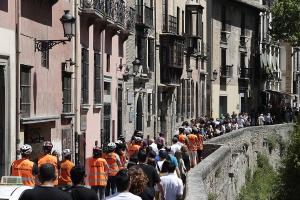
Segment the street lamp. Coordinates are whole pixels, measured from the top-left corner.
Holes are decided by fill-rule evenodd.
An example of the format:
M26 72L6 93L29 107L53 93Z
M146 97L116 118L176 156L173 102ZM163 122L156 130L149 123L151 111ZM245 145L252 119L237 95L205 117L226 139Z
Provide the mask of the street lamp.
M71 15L69 10L65 10L65 14L62 16L60 20L63 26L64 33L64 37L68 38L67 39L55 40L36 40L35 38L35 52L36 50L41 51L47 51L56 45L61 43L65 44L67 42L71 41L71 39L74 35L75 37L75 21L76 19Z
M218 73L216 69L214 70L212 76L213 74L212 78L212 81L215 81L217 79Z
M189 68L185 71L187 71L187 78L190 79L192 78L192 74L193 70L190 68Z
M64 33L64 37L67 37L70 41L72 37L75 36L75 18L71 15L69 10L65 10L65 14L62 16L60 20L63 26Z

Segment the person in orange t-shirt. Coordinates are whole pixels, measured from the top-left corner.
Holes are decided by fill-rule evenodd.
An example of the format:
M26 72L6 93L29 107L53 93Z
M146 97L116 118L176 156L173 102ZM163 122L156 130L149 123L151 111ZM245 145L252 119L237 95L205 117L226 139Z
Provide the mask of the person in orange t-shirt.
M142 138L138 137L135 137L134 135L132 143L128 150L128 154L130 158L131 157L136 154L137 154L141 146Z
M38 163L38 168L40 168L40 166L46 163L50 163L50 164L54 165L54 166L56 170L56 177L57 177L55 181L54 180L54 185L58 185L58 169L59 167L58 162L58 158L55 156L51 155L52 147L53 149L53 144L49 141L45 141L43 144L43 155L39 158Z
M195 167L195 166L197 162L197 150L198 138L195 134L197 129L193 128L192 134L191 132L187 137L188 139L188 147L190 156L191 166L192 168Z
M73 162L71 161L71 157L72 151L71 153L70 149L64 149L63 151L63 155L64 159L61 161L60 166L60 174L59 179L58 181L60 186L63 186L72 185L71 175L70 173L71 169L75 166Z
M29 157L32 151L32 147L30 145L26 144L24 144L20 149L21 154L22 158L13 162L11 166L11 175L14 176L18 176L22 177L22 181L24 185L29 186L34 186L35 184L35 175L37 175L38 169L37 171L37 167L35 163L29 160Z

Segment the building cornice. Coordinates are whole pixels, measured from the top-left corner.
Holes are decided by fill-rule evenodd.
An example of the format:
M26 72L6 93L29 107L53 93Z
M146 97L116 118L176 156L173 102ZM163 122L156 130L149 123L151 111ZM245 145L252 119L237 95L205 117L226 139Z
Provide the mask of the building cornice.
M234 1L242 3L254 8L255 8L261 11L265 11L268 10L268 7L264 5L263 5L257 1L253 0L232 0Z

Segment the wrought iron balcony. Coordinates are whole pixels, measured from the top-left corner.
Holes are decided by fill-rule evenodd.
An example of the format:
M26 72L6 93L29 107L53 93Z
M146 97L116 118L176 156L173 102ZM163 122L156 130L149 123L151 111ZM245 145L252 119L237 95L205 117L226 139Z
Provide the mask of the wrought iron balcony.
M251 72L252 74L251 69L252 68L241 67L239 70L239 76L240 74L239 78L242 79L247 79L251 78Z
M169 68L165 68L161 74L161 81L163 84L177 86L175 85L180 85L180 80L182 72L182 70L178 69L174 69L170 70Z
M169 15L168 14L167 19L166 21L163 21L163 32L168 33L177 34L177 25L178 27L177 21L177 17L171 16L173 15Z
M102 18L104 18L106 15L106 7L105 0L80 0L80 8L83 13L90 14L95 14Z
M136 23L138 24L142 24L146 26L147 27L152 28L153 26L153 8L147 7L149 6L141 5L136 5Z
M225 66L221 66L220 71L220 76L224 78L231 78L233 74L233 65L223 65Z
M80 9L83 14L96 16L104 21L109 21L110 24L115 24L123 29L128 29L132 30L132 25L131 23L135 24L134 15L135 14L134 9L125 6L125 1L123 0L80 0Z

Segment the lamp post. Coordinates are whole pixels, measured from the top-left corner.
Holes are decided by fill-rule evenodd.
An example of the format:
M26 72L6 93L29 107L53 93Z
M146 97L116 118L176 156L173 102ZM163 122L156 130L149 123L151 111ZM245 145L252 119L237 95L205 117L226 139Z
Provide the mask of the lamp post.
M140 69L141 63L139 59L138 58L134 58L136 59L132 62L133 66L133 72L136 76L138 74Z
M212 82L216 80L217 80L218 76L218 72L215 68L213 72L212 71L212 76L210 78L210 116L211 118L213 113L212 108L212 101L213 91Z
M216 69L215 69L212 74L212 78L211 81L215 81L217 79L218 73Z
M193 70L190 68L189 68L185 71L187 71L187 78L190 79L192 78L192 74Z
M63 26L64 33L64 37L68 38L67 39L55 40L36 40L35 38L35 52L36 50L41 51L47 51L56 45L61 43L65 44L66 42L70 42L72 37L75 36L75 23L76 19L71 15L69 10L65 10L65 14L62 16L60 20Z

